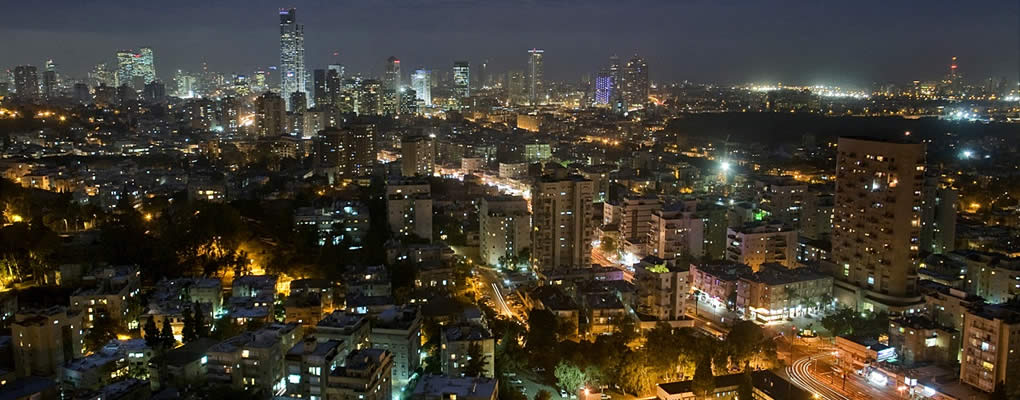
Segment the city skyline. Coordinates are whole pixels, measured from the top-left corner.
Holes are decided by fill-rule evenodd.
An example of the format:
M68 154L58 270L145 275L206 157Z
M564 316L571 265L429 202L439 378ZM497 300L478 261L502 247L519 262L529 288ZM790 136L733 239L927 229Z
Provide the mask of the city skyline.
M904 6L856 7L787 2L798 7L779 12L763 6L723 6L695 2L676 5L648 2L628 8L611 4L579 5L571 3L506 5L490 3L423 2L330 6L299 2L291 4L257 2L245 8L184 2L157 12L138 5L95 5L123 23L100 27L75 20L78 4L53 9L44 20L32 4L10 8L11 22L1 29L21 39L0 44L10 66L26 64L38 65L53 58L65 74L78 77L122 48L152 47L159 54L157 71L163 81L176 69L197 70L206 61L212 70L244 74L279 63L278 35L269 19L281 8L297 7L306 32L307 71L334 61L333 52L340 51L339 60L353 72L371 76L382 75L381 61L392 54L411 64L441 70L457 59L480 64L485 59L497 74L527 67L521 52L534 47L546 49L545 73L550 81L576 81L583 74L595 74L610 54L626 59L638 52L653 65L651 80L664 82L685 80L730 83L760 81L858 86L887 81L937 79L944 74L951 56L958 56L965 79L1005 78L1011 82L1017 78L1016 4L993 1L958 10L948 2L928 2L923 9ZM629 17L599 30L583 22L613 19L615 14ZM428 23L449 14L449 24ZM932 26L946 26L940 30L920 29Z

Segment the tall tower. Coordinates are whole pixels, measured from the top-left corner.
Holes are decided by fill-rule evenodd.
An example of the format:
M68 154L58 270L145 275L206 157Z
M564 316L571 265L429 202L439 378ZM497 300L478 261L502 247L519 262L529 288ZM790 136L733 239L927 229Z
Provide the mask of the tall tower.
M453 66L454 93L457 98L462 99L470 96L470 64L466 61L456 61Z
M835 264L835 295L844 304L862 310L888 309L897 304L904 304L916 301L921 225L922 198L924 190L925 150L924 144L876 140L862 138L842 137L838 141L837 174L832 239L832 259Z
M613 94L613 87L615 82L611 73L609 70L602 70L596 77L594 85L594 103L600 105L607 105L609 104Z
M431 93L430 72L419 66L411 77L411 87L415 91L417 99L422 101L427 106L432 106L431 97Z
M154 56L153 49L149 47L142 47L135 55L135 74L143 80L146 85L156 80L156 74L154 62Z
M304 60L304 27L296 22L296 9L291 8L279 11L280 22L281 60L280 65L281 87L281 97L287 101L288 109L290 106L290 100L292 93L297 92L306 93L306 78Z
M623 73L622 87L623 85L622 95L628 107L644 105L648 101L649 88L648 69L646 61L637 55L634 55L626 64Z
M391 90L395 93L399 91L401 84L401 77L400 60L393 56L390 56L386 61L386 63L383 80L384 90Z
M46 60L43 76L43 97L47 99L51 99L57 96L59 91L58 84L58 80L56 68L56 64L51 60Z
M529 55L528 68L528 97L530 105L535 105L544 100L543 85L543 62L544 50L535 48L528 50Z
M32 101L39 99L39 90L37 68L31 65L15 66L14 73L14 79L15 97L21 100Z

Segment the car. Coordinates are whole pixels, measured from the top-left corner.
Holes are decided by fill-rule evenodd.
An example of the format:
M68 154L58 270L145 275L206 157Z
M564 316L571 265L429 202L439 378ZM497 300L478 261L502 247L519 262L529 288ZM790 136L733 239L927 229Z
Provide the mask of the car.
M562 389L559 391L560 397L565 399L569 396L565 389Z
M522 385L523 383L523 381L522 380L518 378L515 378L509 381L512 383L518 385Z
M611 398L611 397L608 393L604 392L603 392L601 393L600 394L600 399L603 400L610 400Z
M546 369L541 367L537 367L532 370L537 373L541 373L546 371Z

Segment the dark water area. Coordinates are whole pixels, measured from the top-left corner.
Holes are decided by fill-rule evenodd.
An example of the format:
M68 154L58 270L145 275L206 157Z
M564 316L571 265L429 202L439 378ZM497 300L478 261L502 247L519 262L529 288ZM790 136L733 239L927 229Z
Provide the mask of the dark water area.
M992 136L1012 138L1020 137L1020 124L959 121L949 121L936 118L906 119L899 117L827 117L815 114L753 113L705 113L683 115L669 123L667 131L682 136L716 138L722 139L728 136L731 141L744 141L782 143L799 142L804 134L814 134L819 144L828 138L842 136L864 136L891 139L904 138L904 132L911 132L910 138L914 140L942 137L949 133L964 138L979 138L985 136Z

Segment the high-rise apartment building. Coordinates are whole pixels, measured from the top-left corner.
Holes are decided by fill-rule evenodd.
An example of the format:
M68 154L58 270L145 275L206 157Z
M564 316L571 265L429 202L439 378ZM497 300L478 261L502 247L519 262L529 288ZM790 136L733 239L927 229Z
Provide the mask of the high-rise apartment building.
M14 81L15 97L21 100L26 101L38 100L40 96L39 89L39 85L37 69L35 66L28 65L16 66L14 72Z
M470 64L466 61L456 61L453 66L453 88L454 96L459 99L470 97Z
M257 136L268 136L273 137L282 135L285 131L287 116L283 98L277 94L272 92L266 92L258 97L255 102L255 123Z
M281 54L280 68L281 84L281 92L288 101L286 106L291 107L289 100L290 94L296 92L306 93L306 75L304 61L304 25L296 23L296 9L280 9L280 32Z
M517 197L497 197L495 198L482 198L479 214L480 230L480 254L483 262L491 266L504 266L511 262L526 262L529 260L518 260L520 256L524 254L523 250L531 248L531 218L525 199Z
M624 101L629 108L640 108L648 101L649 87L648 69L646 61L637 55L635 55L627 62L622 71L623 75L621 85L622 86L621 93Z
M925 165L925 148L923 144L849 137L843 137L838 140L837 175L832 240L832 258L836 265L833 272L836 277L834 295L847 305L866 310L881 308L897 312L897 307L916 301L920 243L921 215Z
M375 124L354 124L345 129L329 128L320 133L316 139L316 159L319 171L328 177L332 184L342 179L350 179L370 175L376 158L374 146L375 130Z
M938 176L928 175L925 179L925 184L922 213L920 244L923 251L938 254L949 252L955 249L955 242L958 192L947 182L943 182Z
M668 261L680 258L700 259L704 253L705 243L705 223L703 219L695 215L694 204L689 205L681 203L658 210L651 214L646 254Z
M534 185L532 191L533 229L532 236L532 250L533 266L539 271L547 271L555 269L587 268L591 266L591 253L594 236L593 208L594 182L577 175L568 175L564 169L558 169L551 174L540 178Z
M419 176L431 176L435 168L435 139L431 137L422 135L404 137L401 141L401 174L406 177Z
M411 88L415 91L416 97L418 100L422 101L425 106L432 106L431 93L430 71L426 70L423 68L419 67L411 77Z
M727 245L726 259L733 262L748 265L756 272L763 263L777 263L789 268L794 268L798 266L796 258L797 242L797 232L781 224L753 223L741 227L729 228L727 236L728 247Z
M642 255L645 250L645 244L647 243L651 226L652 214L662 209L662 202L655 198L632 198L628 197L623 199L619 205L620 215L620 222L619 226L621 239L623 240L628 250L636 249L635 253Z
M966 310L964 317L962 344L962 356L960 362L960 381L988 393L995 391L997 385L1001 384L1007 397L1012 398L1020 394L1020 381L1010 378L1020 366L1020 312L1015 305L1010 304L974 306Z
M399 237L405 237L413 235L431 241L432 237L432 209L433 203L430 186L427 181L407 180L409 181L392 181L387 183L386 190L388 219L391 231L395 235Z
M543 84L543 64L544 50L534 48L527 51L529 55L528 66L528 97L530 105L534 105L545 102L545 96Z

